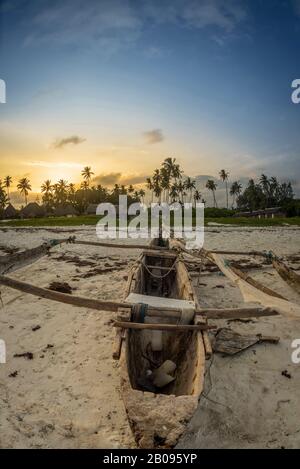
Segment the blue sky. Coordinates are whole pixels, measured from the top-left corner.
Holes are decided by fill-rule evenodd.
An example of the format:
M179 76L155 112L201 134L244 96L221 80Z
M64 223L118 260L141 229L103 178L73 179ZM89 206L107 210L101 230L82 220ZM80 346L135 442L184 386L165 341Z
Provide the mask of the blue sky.
M229 170L232 179L257 176L262 172L282 178L289 178L299 185L300 106L291 102L291 81L300 77L300 0L294 0L201 0L145 1L109 0L35 1L3 0L0 18L0 77L7 82L7 103L0 106L0 153L1 173L12 173L15 179L28 175L36 189L47 176L54 180L62 177L76 182L82 165L91 164L99 180L104 177L125 182L141 182L167 155L179 159L187 174L194 176L204 174L216 176L221 168ZM57 141L68 142L56 146Z

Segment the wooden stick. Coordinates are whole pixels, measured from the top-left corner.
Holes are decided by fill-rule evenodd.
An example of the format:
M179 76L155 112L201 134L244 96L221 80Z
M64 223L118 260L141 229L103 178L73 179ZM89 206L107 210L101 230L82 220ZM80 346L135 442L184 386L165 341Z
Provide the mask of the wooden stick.
M202 331L203 342L204 344L205 353L205 357L206 359L210 359L213 353L210 339L208 335L207 331Z
M44 298L72 305L79 307L83 307L103 311L115 311L119 308L131 309L134 304L123 302L100 300L80 297L62 293L39 287L4 276L0 276L0 284L13 288L20 291ZM218 309L209 308L203 309L196 308L195 313L201 315L205 316L209 319L224 319L268 316L277 314L275 310L268 308L240 308ZM147 312L147 316L152 317L163 317L176 319L180 319L181 315L181 309L168 307L158 307L148 306Z
M67 243L69 239L61 239L59 240L55 240L55 244L51 246L50 242L46 242L34 248L28 249L24 251L18 252L14 254L0 257L0 274L12 272L17 270L36 261L42 257L47 255L52 247L54 247L63 243Z
M75 239L73 242L75 244L88 245L92 246L107 247L113 248L136 249L149 249L149 245L135 244L116 244L112 243L100 242L84 241ZM160 246L151 246L150 250L163 251L167 251L170 249Z
M266 257L266 253L259 251L254 251L256 250L250 251L235 251L217 250L212 250L208 252L210 252L215 254L234 255L258 256Z
M300 293L300 275L295 272L284 263L275 257L274 257L272 261L272 264L275 269L280 276L285 281L293 288L299 293Z
M4 285L11 288L43 298L71 305L103 311L109 311L114 312L119 308L132 308L133 304L132 303L112 301L92 299L83 297L75 296L54 291L45 288L39 287L4 276L0 276L0 284ZM153 317L168 316L177 319L181 317L181 309L170 307L156 307L148 305L147 314Z
M259 341L264 342L268 342L277 344L280 340L280 337L276 336L266 336L259 334L256 335L259 337Z
M177 257L178 253L174 252L176 251L168 250L160 251L159 253L155 250L152 249L152 246L149 250L149 248L143 251L143 255L151 257L168 258L173 259Z
M118 307L126 307L130 308L132 304L128 304L121 302L110 301L100 300L96 300L88 298L76 296L71 295L50 290L45 288L39 287L17 280L11 278L6 276L0 276L0 284L13 288L17 290L37 296L43 298L64 303L69 304L80 307L84 307L97 310L116 311Z
M125 322L115 321L112 327L120 327L125 329L150 330L156 330L181 332L186 331L199 331L211 329L215 329L217 326L201 324L197 325L192 325L170 324L153 324L143 323Z
M156 265L148 265L147 263L146 267L149 269L158 269L164 271L168 271L175 270L174 266L169 267Z
M123 329L119 328L116 328L116 336L114 342L113 348L113 352L112 356L114 360L119 360L121 354L123 339Z
M234 308L222 309L206 308L202 310L200 314L205 316L209 319L235 319L242 318L261 317L278 315L278 313L275 309L269 308L250 308L245 307L241 308Z

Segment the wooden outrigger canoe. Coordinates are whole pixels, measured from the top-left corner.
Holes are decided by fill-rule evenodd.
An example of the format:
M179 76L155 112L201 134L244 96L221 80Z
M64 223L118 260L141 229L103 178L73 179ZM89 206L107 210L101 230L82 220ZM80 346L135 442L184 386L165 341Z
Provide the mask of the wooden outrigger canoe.
M122 348L120 361L121 369L121 390L129 422L138 446L142 448L171 448L175 446L197 408L197 403L203 389L205 364L205 331L181 330L173 332L147 329L138 330L124 329L125 341ZM128 320L141 321L145 324L189 324L196 325L195 312L197 301L186 267L176 254L166 257L163 252L156 251L154 255L146 251L142 255L138 264L129 282L126 301L137 304ZM147 308L146 304L158 307L171 306L182 310L181 319L165 317L163 311L160 317L147 317Z
M9 256L0 259L0 284L43 298L93 310L114 312L118 310L120 317L114 322L117 332L114 350L114 358L120 358L121 380L122 395L130 424L138 446L145 448L171 448L175 446L195 411L203 389L204 381L205 359L210 357L212 353L207 331L211 326L206 323L208 319L222 319L269 316L280 312L292 318L300 319L300 308L271 291L260 285L247 275L244 279L241 272L233 270L224 259L217 254L204 251L196 257L206 257L213 261L223 273L239 286L246 301L259 301L264 307L229 308L225 309L201 308L188 273L182 253L186 253L184 246L174 239L167 240L164 247L154 242L149 246L133 246L144 250L129 274L124 301L109 301L75 296L53 291L11 278L6 275L47 254L52 247L66 242L87 245L127 248L134 247L116 244L76 241L73 237L63 240L52 240L36 248Z

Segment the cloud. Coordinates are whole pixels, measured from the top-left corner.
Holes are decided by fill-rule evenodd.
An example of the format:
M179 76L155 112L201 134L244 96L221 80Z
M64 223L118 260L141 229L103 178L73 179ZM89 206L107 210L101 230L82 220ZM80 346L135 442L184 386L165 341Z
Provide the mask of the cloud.
M132 7L128 1L124 0L91 0L83 2L82 0L67 0L62 2L54 1L44 9L40 8L36 10L32 20L33 28L32 32L25 38L25 46L44 43L50 43L54 45L74 45L81 49L94 49L98 52L104 54L111 54L135 42L140 34L142 24L140 19L136 13L136 9Z
M75 135L69 137L58 139L53 143L53 147L57 149L60 149L69 144L77 145L84 142L86 139Z
M164 136L161 129L152 129L154 130L147 131L143 134L148 144L153 144L161 142L164 140Z
M195 27L202 28L209 26L215 26L228 32L232 31L236 26L239 23L245 19L246 15L246 9L242 4L234 0L208 0L201 2L193 2L189 3L189 7L185 12L185 17L188 22Z
M147 175L137 174L123 174L120 172L113 172L107 173L99 174L94 177L92 181L93 184L101 184L105 186L112 186L115 184L125 185L134 184L141 184L146 182Z
M34 161L24 162L25 165L34 167L55 168L81 168L85 166L85 163L67 162L54 162L38 160L39 161Z
M166 0L160 3L155 0L141 0L137 2L126 0L67 0L63 2L56 0L32 3L31 7L27 7L27 16L31 18L29 26L29 32L24 39L24 46L40 45L44 43L51 44L55 46L74 46L84 51L91 49L99 54L110 55L116 53L125 48L135 46L148 26L152 24L157 25L166 25L173 24L186 28L202 29L209 27L214 27L226 33L231 32L247 18L247 6L240 0L173 0ZM155 46L148 51L149 58L160 57L161 53Z
M237 0L203 0L199 1L195 0L174 0L171 2L163 2L162 5L152 1L146 2L145 9L146 15L154 21L158 23L171 23L180 24L187 27L200 29L208 27L216 27L227 32L231 31L247 17L247 8L244 2Z

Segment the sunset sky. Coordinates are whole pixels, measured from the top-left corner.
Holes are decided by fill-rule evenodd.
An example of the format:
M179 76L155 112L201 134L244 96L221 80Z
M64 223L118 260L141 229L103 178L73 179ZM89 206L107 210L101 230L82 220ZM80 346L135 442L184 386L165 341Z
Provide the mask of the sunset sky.
M263 172L293 181L299 188L300 106L291 102L291 82L300 76L300 0L277 1L199 0L132 1L122 0L50 0L3 0L0 10L0 78L5 80L7 88L7 104L0 104L0 178L10 174L16 182L20 177L29 176L34 191L38 191L42 181L48 178L54 182L60 178L79 183L81 168L86 165L92 166L97 181L105 184L120 183L141 183L165 157L172 156L178 160L188 175L217 175L221 167L229 170L231 178L254 177Z

